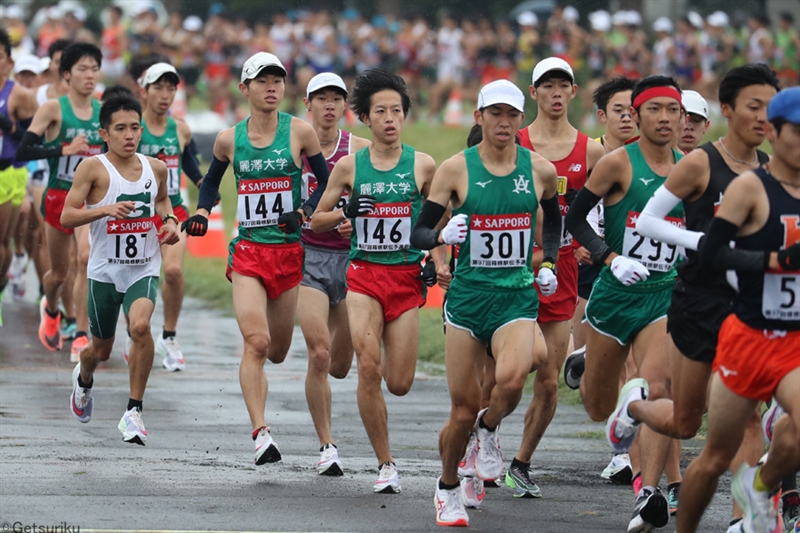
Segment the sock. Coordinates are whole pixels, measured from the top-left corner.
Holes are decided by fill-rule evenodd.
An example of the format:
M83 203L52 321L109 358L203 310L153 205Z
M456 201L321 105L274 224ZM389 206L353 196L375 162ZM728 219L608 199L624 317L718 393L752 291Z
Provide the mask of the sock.
M379 472L381 468L386 465L391 465L396 467L396 465L394 462L390 461L387 461L379 465Z
M72 317L73 318L67 317L66 316L65 320L68 326L69 325L76 324L76 318Z
M478 425L480 428L488 430L489 432L493 432L497 430L496 426L494 427L490 427L484 423L484 421L483 416L481 416L478 421Z
M127 410L132 410L130 409L136 408L141 414L142 410L142 401L140 400L129 399Z
M736 519L732 519L729 524L729 527L733 526L743 520L743 518L734 518Z
M176 333L176 331L171 331L163 330L162 336L164 340L168 339L170 337L175 337Z
M795 491L787 493L784 493L782 497L783 504L783 508L786 509L791 506L796 506L800 505L800 494Z
M78 386L84 389L88 389L92 388L93 384L93 378L92 380L88 385L83 382L81 378L79 373L77 378Z
M668 484L667 490L668 492L672 490L674 488L679 490L681 485L681 482L678 482L674 483Z
M782 481L782 489L785 495L792 492L797 493L797 480L796 475L793 473L788 476Z
M338 448L335 444L331 443L327 443L320 448L320 452L322 452L326 447L330 446L336 449L338 449Z
M459 483L458 483L451 485L443 483L443 482L440 477L438 484L438 488L441 490L454 490L458 488L459 487Z
M76 340L81 337L88 337L87 333L83 331L77 331L75 335L75 340Z
M45 306L45 311L48 316L52 318L58 318L60 314L60 311L58 310L54 311L56 312L52 312L46 307Z
M763 467L759 466L755 474L754 478L753 487L756 491L761 492L770 492L770 488L764 484L761 478L761 471Z
M524 471L528 470L530 466L530 462L523 462L514 457L511 463L510 468L512 468L516 467Z

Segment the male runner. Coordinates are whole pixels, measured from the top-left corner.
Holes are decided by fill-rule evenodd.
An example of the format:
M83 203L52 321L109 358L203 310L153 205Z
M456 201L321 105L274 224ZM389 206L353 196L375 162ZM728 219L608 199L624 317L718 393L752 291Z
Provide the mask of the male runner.
M351 109L372 132L371 146L339 160L332 172L332 179L312 219L312 229L317 232L330 231L347 219L354 219L347 279L348 291L347 306L352 339L358 366L358 385L357 398L360 414L379 464L379 476L373 487L374 492L399 493L401 488L398 472L389 446L388 415L381 387L384 377L389 392L400 397L407 394L413 383L416 364L419 308L424 302L420 268L424 253L410 244L411 230L419 215L423 197L427 196L435 168L435 162L430 156L402 143L401 133L411 105L405 82L399 76L379 69L370 69L357 77L350 99ZM430 262L426 272L429 285L435 284L436 272ZM342 208L337 207L346 190L349 194L348 203ZM443 262L442 254L437 254L437 264ZM382 339L385 355L380 352Z
M700 94L695 91L685 89L682 93L682 101L687 117L683 129L678 140L677 146L685 155L697 148L710 125L708 103Z
M303 275L303 249L300 242L302 220L309 215L327 183L328 166L321 152L318 138L310 125L277 110L285 93L286 69L274 54L258 52L244 62L239 89L248 101L251 117L218 134L210 167L201 185L196 213L180 226L191 236L203 236L208 228L208 216L217 199L220 182L229 164L233 163L238 195L239 234L229 245L230 255L226 274L233 286L233 302L237 320L245 344L239 375L240 384L251 421L256 465L280 461L282 456L264 420L268 385L264 365L267 359L276 364L283 362L291 344L299 285ZM319 182L318 191L301 207L303 154Z
M558 401L558 377L567 354L573 317L578 301L578 262L575 253L580 247L564 228L562 235L556 270L559 282L559 290L548 296L541 294L538 321L548 347L548 359L538 368L534 382L534 393L526 413L521 445L508 470L505 479L506 484L515 491L514 497L541 498L541 490L529 476L530 460L555 413ZM533 70L530 95L537 102L538 112L536 119L526 128L519 131L521 145L541 155L555 166L559 182L559 200L562 217L569 211L569 203L575 192L581 188L597 162L605 153L602 146L574 128L569 122L567 114L569 103L577 94L578 87L574 82L574 74L568 63L561 58L552 57L540 61Z
M89 254L88 227L66 228L60 224L60 215L77 167L85 158L102 153L102 142L99 132L99 103L93 97L103 55L96 46L86 43L75 43L64 49L60 65L61 73L69 86L69 93L54 100L49 100L40 107L18 150L18 159L27 160L49 159L50 175L42 207L46 224L46 235L51 268L44 276L44 297L40 306L39 339L48 350L55 351L61 349L62 343L59 327L58 301L70 267L70 248L74 240L77 248L77 270L74 288L77 330L71 349L71 361L76 362L83 346L87 344L88 317L86 308L88 289L86 273ZM74 290L67 285L66 290Z
M143 111L143 128L138 152L164 161L168 168L167 191L175 214L181 223L188 219L188 213L180 193L180 179L183 171L196 184L203 178L192 156L187 149L192 137L191 130L185 121L178 121L169 116L169 111L175 97L180 78L175 68L167 63L157 63L148 68L139 82ZM162 334L156 343L156 351L163 357L162 366L171 371L181 371L185 369L185 359L176 338L176 329L184 294L183 260L186 248L186 234L180 231L181 241L173 246L162 246L162 259L164 270L164 282L161 290L164 303L164 325Z
M703 512L715 492L719 476L728 468L742 441L744 431L758 402L774 398L787 412L776 425L768 458L762 466L742 466L732 480L732 493L744 511L743 530L749 532L780 532L780 522L773 500L784 478L800 470L800 302L796 292L800 286L800 87L779 92L768 104L766 135L773 149L773 159L757 169L745 172L730 183L700 246L699 268L719 272L732 268L737 270L739 292L734 299L733 314L726 318L720 330L709 402L708 436L704 449L687 470L684 485L685 504L678 517L679 531L691 533L696 530ZM735 251L728 245L735 239Z
M345 279L347 270L352 226L347 218L338 228L319 234L312 231L309 223L304 224L301 240L305 249L305 271L298 295L298 319L308 347L308 369L305 385L306 398L319 440L320 456L317 467L319 473L325 475L343 475L342 466L331 433L331 391L328 379L328 373L339 379L346 377L352 364L353 350L347 313ZM339 129L337 125L346 108L348 91L344 82L337 74L319 73L309 81L304 102L312 118L312 123L328 165L331 170L340 159L369 145L369 141ZM317 181L307 164L304 168L304 199L316 189ZM341 208L347 204L348 196L344 194L337 205Z
M534 325L538 316L539 298L533 286L534 274L531 264L537 211L541 203L543 211L543 259L536 280L545 296L555 293L558 284L555 272L562 224L557 195L557 176L554 166L541 156L516 145L514 138L524 118L524 94L508 80L499 80L484 86L479 94L475 120L482 126L483 138L479 144L454 156L443 163L436 173L430 199L425 205L414 233L414 243L427 250L443 244L460 243L459 263L449 290L444 312L447 321L445 357L451 403L450 417L441 431L439 445L443 471L437 482L434 499L437 524L445 526L467 526L469 521L464 504L477 507L481 501L463 497L469 492L459 487L458 466L466 448L473 424L477 425L478 454L475 469L480 479L497 479L503 470L503 461L498 439L498 424L517 407L528 372L544 364L546 360L534 360ZM480 385L487 345L495 358L495 385L488 408L482 409ZM452 204L454 215L441 232L434 229L445 213L448 203Z
M115 333L120 306L126 315L134 341L129 362L130 396L126 410L118 426L125 442L144 445L148 435L141 418L142 402L154 355L154 348L150 330L150 319L154 309L161 261L159 245L171 245L179 242L177 220L172 210L166 188L167 170L163 163L136 153L141 134L142 107L135 98L122 96L105 101L100 112L100 135L109 148L107 153L86 159L74 173L74 180L64 203L61 223L66 229L89 224L92 243L89 262L89 305L91 341L80 353L80 359L73 372L73 388L70 401L72 413L80 422L89 423L93 409L93 376L98 364L109 359L115 338ZM156 221L164 221L161 229L156 231Z
M671 148L683 117L680 89L672 78L661 76L651 76L640 81L632 93L631 113L639 128L641 136L639 140L609 154L601 160L588 183L577 195L566 220L567 229L591 252L593 258L606 263L592 290L585 312L590 326L586 347L586 370L582 382L585 407L592 420L600 421L612 414L617 398L637 394L641 397L661 398L668 395L668 373L666 314L676 275L674 266L680 256L678 247L644 239L635 232L635 222L646 203L683 154ZM648 531L666 525L669 519L668 502L657 487L671 444L671 439L646 430L638 438L641 452L642 485L628 528L629 533ZM605 241L596 234L585 218L602 198L605 212ZM643 379L632 381L619 391L619 378L630 349ZM614 447L617 452L627 451L633 438L621 438L615 433ZM678 207L669 213L670 221L682 225L683 210Z

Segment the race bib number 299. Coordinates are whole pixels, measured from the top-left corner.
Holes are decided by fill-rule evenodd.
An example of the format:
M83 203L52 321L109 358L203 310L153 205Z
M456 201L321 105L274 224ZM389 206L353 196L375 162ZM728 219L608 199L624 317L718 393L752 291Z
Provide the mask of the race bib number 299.
M242 227L252 227L276 225L280 216L283 212L293 210L292 185L291 177L275 178L243 180L239 183L238 196L238 218Z
M650 271L659 272L669 272L678 259L683 253L683 249L677 245L664 243L640 235L636 230L636 223L640 213L629 210L626 225L623 244L623 255L638 261ZM684 222L681 218L666 217L667 221L679 228L685 228Z
M530 213L521 214L495 215L470 215L470 265L474 267L495 268L522 267L527 266L531 240L532 218Z

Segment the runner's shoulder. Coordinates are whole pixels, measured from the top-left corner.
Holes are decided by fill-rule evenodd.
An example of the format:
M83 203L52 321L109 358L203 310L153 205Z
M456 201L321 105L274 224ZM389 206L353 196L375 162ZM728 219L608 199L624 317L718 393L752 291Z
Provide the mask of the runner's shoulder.
M599 173L608 173L612 174L627 173L631 172L631 162L627 151L624 147L620 147L605 155L597 162L593 171L593 178Z
M371 141L365 138L361 137L351 134L350 141L351 154L358 152L358 151L371 145Z

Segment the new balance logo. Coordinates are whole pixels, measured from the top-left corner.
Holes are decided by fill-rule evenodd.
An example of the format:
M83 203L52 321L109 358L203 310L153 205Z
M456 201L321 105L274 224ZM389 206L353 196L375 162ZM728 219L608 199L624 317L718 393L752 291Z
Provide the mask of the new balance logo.
M476 185L481 186L479 187L485 188L486 186L492 182L492 180L488 180L490 181L482 182L476 182Z
M395 175L401 179L403 179L407 176L410 175L410 172L406 173L398 173Z
M738 371L731 370L722 365L721 364L720 369L725 377L727 377L733 375L738 375Z
M582 164L576 163L574 163L568 168L568 172L580 172L582 168Z
M644 178L640 178L640 181L646 186L648 186L653 180L654 182L654 178L652 178L648 180Z
M287 148L282 148L284 149L277 150L273 149L272 151L278 155L282 155L280 154Z

